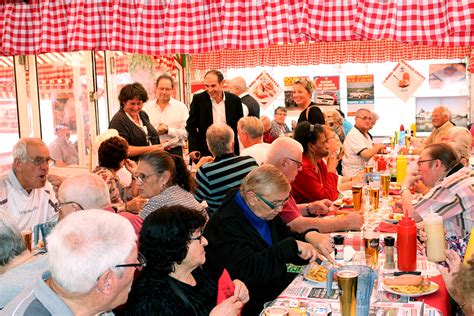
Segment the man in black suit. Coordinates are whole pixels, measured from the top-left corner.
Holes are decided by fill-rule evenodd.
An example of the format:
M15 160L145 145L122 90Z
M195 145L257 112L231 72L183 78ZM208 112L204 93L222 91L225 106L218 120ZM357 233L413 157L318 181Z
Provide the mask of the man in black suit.
M247 116L254 116L259 118L260 106L258 102L248 93L248 89L245 81L243 77L235 77L230 81L229 86L229 91L237 95L241 98L242 103L247 106L249 112Z
M242 103L239 97L229 92L223 92L222 82L224 78L221 72L216 70L210 70L205 74L204 79L205 87L206 91L195 95L192 100L190 107L189 117L187 121L186 130L188 131L189 151L189 156L193 159L197 158L196 153L198 150L202 156L211 156L206 141L206 132L208 127L214 123L223 123L229 125L234 131L235 137L234 146L236 155L239 155L239 143L237 137L237 122L243 115Z

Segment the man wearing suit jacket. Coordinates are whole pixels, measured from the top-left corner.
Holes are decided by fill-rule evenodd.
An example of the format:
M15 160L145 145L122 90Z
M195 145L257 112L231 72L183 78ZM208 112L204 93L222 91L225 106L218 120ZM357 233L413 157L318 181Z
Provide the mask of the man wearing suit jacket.
M186 130L188 131L189 151L189 156L193 159L197 158L196 153L198 150L202 157L211 155L206 142L206 132L208 127L214 123L223 123L229 125L234 131L235 136L234 147L235 154L239 156L239 143L237 137L237 122L243 115L242 103L239 97L231 93L223 91L222 83L224 78L221 72L216 70L210 70L205 74L204 79L205 87L206 91L195 95L194 96L190 106L189 117L187 121Z

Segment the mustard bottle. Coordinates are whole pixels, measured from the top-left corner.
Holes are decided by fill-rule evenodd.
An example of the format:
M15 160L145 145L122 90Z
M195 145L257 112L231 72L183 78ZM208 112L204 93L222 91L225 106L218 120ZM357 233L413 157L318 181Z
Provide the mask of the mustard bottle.
M406 157L402 154L403 155L399 155L396 160L396 173L397 183L402 184L406 176L407 168L407 161Z
M412 123L410 128L412 132L412 136L411 134L412 137L416 137L416 124L414 123Z

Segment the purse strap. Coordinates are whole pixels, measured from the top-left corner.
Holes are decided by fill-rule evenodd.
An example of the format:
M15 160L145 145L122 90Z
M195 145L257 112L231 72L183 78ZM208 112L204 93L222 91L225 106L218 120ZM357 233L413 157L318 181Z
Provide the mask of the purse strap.
M176 294L180 297L182 301L192 309L194 313L194 315L198 316L199 315L196 311L193 305L178 286L172 279L172 277L167 277L169 278L166 278L170 286Z

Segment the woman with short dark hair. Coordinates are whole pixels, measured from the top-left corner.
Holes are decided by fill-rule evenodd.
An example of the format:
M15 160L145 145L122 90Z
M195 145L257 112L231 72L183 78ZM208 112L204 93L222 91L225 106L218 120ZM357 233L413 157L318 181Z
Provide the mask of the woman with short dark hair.
M201 267L206 261L204 248L208 243L202 232L207 218L200 212L178 205L162 207L149 215L144 221L140 236L140 250L146 259L147 263L133 286L128 299L125 315L237 315L240 309L248 300L248 292L244 284L238 280L234 280L235 289L233 294L217 306L217 285Z
M144 87L139 83L126 84L121 90L118 97L120 104L120 110L114 116L110 122L109 129L116 129L119 133L129 144L128 156L135 161L142 154L156 150L163 150L163 146L161 145L158 133L152 125L146 112L142 111L143 105L148 99L148 94Z
M134 174L136 169L136 163L128 159L128 150L129 146L126 140L119 136L114 136L102 142L98 150L98 156L99 164L92 172L102 177L109 187L110 200L114 209L119 212L124 211L128 211L134 213L138 213L146 202L145 198L138 196L138 189L133 176L129 186L124 186L120 183L120 179L117 174L120 169L125 166L130 173Z

